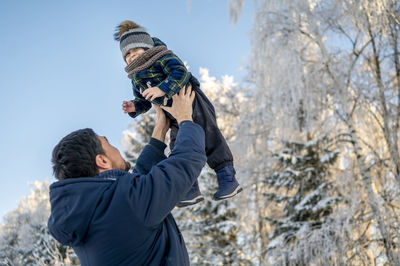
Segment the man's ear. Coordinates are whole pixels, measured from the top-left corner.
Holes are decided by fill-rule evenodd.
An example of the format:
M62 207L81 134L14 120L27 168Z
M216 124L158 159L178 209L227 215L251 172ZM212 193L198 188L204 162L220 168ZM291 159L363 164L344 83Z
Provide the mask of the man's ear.
M104 171L106 171L112 169L112 164L111 162L105 154L97 154L95 160L98 167L100 173Z

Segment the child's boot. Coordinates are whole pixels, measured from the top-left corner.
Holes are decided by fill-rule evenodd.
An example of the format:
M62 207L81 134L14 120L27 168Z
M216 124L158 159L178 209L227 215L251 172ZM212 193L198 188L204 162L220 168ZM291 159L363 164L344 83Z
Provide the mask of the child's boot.
M215 200L221 200L232 197L241 192L243 190L242 189L237 181L235 177L235 173L236 173L234 168L233 165L229 165L217 171L216 170L218 185L218 189L213 198Z
M197 179L190 189L186 194L183 200L182 200L175 206L180 207L184 207L196 204L204 200L204 198L201 194L200 190L199 189L198 182Z

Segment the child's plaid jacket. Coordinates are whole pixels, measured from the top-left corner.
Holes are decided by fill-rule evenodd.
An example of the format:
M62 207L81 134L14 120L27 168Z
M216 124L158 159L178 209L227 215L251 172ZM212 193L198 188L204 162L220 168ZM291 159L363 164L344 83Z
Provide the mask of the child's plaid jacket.
M171 106L172 102L171 96L179 92L181 88L185 86L189 82L194 87L199 87L200 85L197 79L191 75L183 63L175 54L171 53L164 56L159 59L151 66L147 69L133 74L132 79L132 87L135 98L132 102L134 103L136 111L128 114L134 118L143 113L147 112L151 107L151 101L145 99L140 93L150 87L158 87L167 94L166 95L155 99L152 102L158 105L162 105ZM157 38L153 38L155 46L163 45L166 46L162 41Z

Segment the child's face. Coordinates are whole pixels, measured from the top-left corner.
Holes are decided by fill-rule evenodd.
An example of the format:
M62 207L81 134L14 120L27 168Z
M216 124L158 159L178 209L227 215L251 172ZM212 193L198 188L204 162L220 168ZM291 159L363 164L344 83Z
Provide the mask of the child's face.
M129 64L137 57L145 52L146 51L142 48L136 48L128 50L127 55L126 53L125 60L128 65Z

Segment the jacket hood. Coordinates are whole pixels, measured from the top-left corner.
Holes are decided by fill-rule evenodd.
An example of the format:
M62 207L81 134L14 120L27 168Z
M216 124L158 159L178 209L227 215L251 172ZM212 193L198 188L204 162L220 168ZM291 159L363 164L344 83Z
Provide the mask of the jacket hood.
M95 211L101 200L102 196L107 189L114 184L118 177L127 174L119 170L111 170L102 173L94 177L74 178L58 181L50 185L50 194L51 214L48 221L48 227L50 232L54 238L64 245L75 246L79 244L85 236L87 232Z

